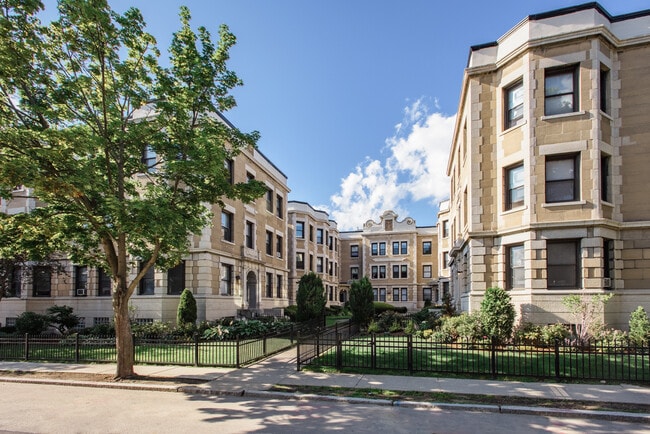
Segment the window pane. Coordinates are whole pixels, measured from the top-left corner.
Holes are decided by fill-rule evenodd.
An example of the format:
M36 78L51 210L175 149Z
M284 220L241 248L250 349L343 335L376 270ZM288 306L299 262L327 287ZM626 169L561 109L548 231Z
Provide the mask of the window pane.
M574 111L573 102L573 94L568 95L563 95L551 97L547 97L545 101L545 113L548 115L561 114L566 113L570 113Z
M559 182L547 183L546 186L546 202L556 202L571 201L575 200L574 194L574 190L575 190L573 181L557 181Z
M546 163L546 180L551 181L573 179L575 178L575 158L567 158L569 159L553 160L548 160Z
M570 71L558 74L547 75L545 79L545 95L548 96L564 94L573 92L573 71Z

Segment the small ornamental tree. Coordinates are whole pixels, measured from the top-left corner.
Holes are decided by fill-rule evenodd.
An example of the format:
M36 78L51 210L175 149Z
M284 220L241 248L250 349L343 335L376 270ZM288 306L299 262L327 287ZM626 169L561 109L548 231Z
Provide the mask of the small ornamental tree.
M642 306L638 306L636 310L631 313L629 321L629 338L637 345L646 345L650 339L650 321L646 312Z
M197 306L196 301L190 289L185 288L181 294L177 311L177 325L180 327L184 327L190 325L195 325L197 318Z
M613 294L597 294L590 297L574 294L562 298L562 303L568 308L573 322L576 326L577 337L582 343L596 336L604 329L605 325L603 319L604 306L613 296Z
M16 319L16 331L21 334L25 334L36 335L44 333L48 327L48 316L40 314L34 312L26 311L19 315Z
M298 284L297 299L297 321L302 322L323 317L325 310L326 301L322 279L312 272L302 276Z
M58 306L60 305L53 305L47 309L47 317L51 325L59 330L62 334L66 334L80 324L80 318L73 313L73 308L66 305Z
M480 320L483 332L486 336L496 338L498 343L502 343L510 338L513 330L516 313L509 294L501 288L495 287L491 287L486 290L485 295L481 303L480 314Z
M374 315L374 309L372 284L367 277L363 277L361 280L353 281L351 285L349 299L349 306L352 313L352 320L356 323L363 327L367 326Z

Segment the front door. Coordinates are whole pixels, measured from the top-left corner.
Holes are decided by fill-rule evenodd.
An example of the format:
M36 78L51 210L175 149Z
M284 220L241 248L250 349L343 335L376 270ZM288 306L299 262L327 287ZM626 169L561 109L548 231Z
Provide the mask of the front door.
M257 309L257 279L255 273L251 271L248 273L246 282L247 294L248 309L252 310Z

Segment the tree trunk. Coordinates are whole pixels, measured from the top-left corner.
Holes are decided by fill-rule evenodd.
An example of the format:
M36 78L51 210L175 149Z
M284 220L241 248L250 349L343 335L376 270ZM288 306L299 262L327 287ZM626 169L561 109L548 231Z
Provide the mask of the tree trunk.
M117 361L116 378L120 379L134 376L134 349L128 307L128 299L125 289L118 288L113 294L114 321L115 325Z

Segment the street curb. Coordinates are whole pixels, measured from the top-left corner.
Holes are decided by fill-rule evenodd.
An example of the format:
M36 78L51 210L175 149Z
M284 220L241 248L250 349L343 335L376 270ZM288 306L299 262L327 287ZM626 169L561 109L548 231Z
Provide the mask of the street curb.
M308 401L312 400L384 406L464 411L487 412L509 414L522 414L555 417L574 418L585 418L629 422L650 424L650 414L608 411L564 409L558 408L490 405L445 403L362 398L271 391L253 390L243 390L229 391L191 386L179 386L151 385L136 383L78 381L72 380L38 379L7 377L0 377L0 382L67 386L114 389L185 393L190 394L216 396L249 397L254 398Z

